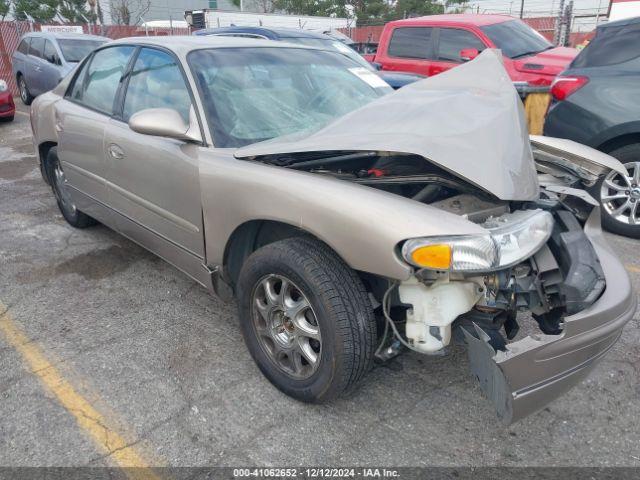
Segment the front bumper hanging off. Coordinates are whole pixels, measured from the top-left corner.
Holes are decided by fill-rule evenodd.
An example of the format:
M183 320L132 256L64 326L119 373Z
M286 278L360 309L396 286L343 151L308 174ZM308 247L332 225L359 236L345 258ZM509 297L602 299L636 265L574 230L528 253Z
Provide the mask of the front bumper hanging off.
M623 327L634 315L637 305L628 274L603 237L600 225L599 209L595 209L587 221L584 231L594 247L606 279L606 287L600 298L586 309L565 318L562 334L556 335L532 335L507 345L506 351L495 351L489 343L489 336L474 324L475 332L464 330L472 372L479 381L484 394L494 403L498 416L507 423L512 423L540 409L581 381L593 369L597 362L615 343L621 335Z

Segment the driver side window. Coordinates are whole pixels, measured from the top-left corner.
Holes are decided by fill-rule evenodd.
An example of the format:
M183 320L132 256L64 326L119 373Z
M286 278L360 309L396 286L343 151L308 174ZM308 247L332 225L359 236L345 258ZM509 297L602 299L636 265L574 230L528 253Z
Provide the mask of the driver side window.
M189 124L189 113L191 105L191 98L181 70L174 57L166 52L149 48L142 48L131 73L124 102L123 120L127 122L134 113L151 108L169 108L179 112L185 123Z

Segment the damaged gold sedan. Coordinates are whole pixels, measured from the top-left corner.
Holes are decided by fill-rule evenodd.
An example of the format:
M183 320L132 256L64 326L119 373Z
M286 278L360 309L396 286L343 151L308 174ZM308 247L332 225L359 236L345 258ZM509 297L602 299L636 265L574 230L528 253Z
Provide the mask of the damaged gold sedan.
M51 185L64 218L74 227L86 227L100 221L162 257L223 298L236 298L244 341L261 371L281 391L304 402L325 402L354 386L370 368L375 358L383 362L408 349L424 354L442 354L455 341L466 342L473 373L505 422L515 421L545 405L582 379L616 341L637 307L628 276L600 233L598 204L584 191L608 171L624 169L615 159L570 141L528 136L520 100L497 55L489 50L465 65L394 92L378 78L338 52L243 38L161 38L121 39L95 51L58 88L37 98L32 107L31 120L44 178Z

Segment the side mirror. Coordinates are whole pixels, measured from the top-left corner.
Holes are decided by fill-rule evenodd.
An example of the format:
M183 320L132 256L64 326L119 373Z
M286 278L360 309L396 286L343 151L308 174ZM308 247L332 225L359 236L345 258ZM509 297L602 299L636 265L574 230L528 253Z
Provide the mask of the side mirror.
M377 62L370 62L372 66L375 70L380 71L382 70L382 64L381 64Z
M141 134L158 136L176 139L188 142L202 142L202 138L195 117L195 113L192 106L190 110L190 124L186 124L181 116L176 110L165 108L154 108L142 110L131 116L128 123L129 127L134 131Z
M463 62L470 61L474 59L479 55L479 51L477 49L473 48L469 48L467 49L462 49L459 54L460 58Z

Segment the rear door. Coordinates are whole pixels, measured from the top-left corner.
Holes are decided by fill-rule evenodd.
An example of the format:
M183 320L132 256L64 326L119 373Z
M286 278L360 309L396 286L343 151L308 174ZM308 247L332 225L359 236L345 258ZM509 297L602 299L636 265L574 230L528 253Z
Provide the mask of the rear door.
M30 93L34 96L39 95L42 91L42 57L44 53L45 39L42 37L32 37L29 48L29 53L26 60L26 67L25 80Z
M431 74L435 74L440 73L463 63L460 52L465 49L476 49L479 53L486 48L485 44L476 34L469 30L461 28L440 27L437 32L435 45L436 55L436 60L431 63Z
M417 26L413 27L396 27L391 33L385 57L381 61L384 70L417 73L423 75L431 76L431 68L436 58L434 48L434 35L435 29L431 27Z
M190 123L190 111L192 107L192 93L178 59L169 51L144 46L139 52L123 88L120 111L108 124L105 131L104 153L108 166L109 204L120 213L118 230L137 241L196 278L203 272L204 244L199 176L198 145L168 138L140 134L131 130L127 122L133 114L149 108L169 108L177 111L186 123Z
M116 96L120 86L122 77L135 50L133 46L123 45L101 49L96 52L82 65L64 99L56 104L56 128L59 133L58 153L75 202L79 209L105 223L109 223L109 210L105 207L108 203L105 181L107 167L104 155L104 129L113 114Z

